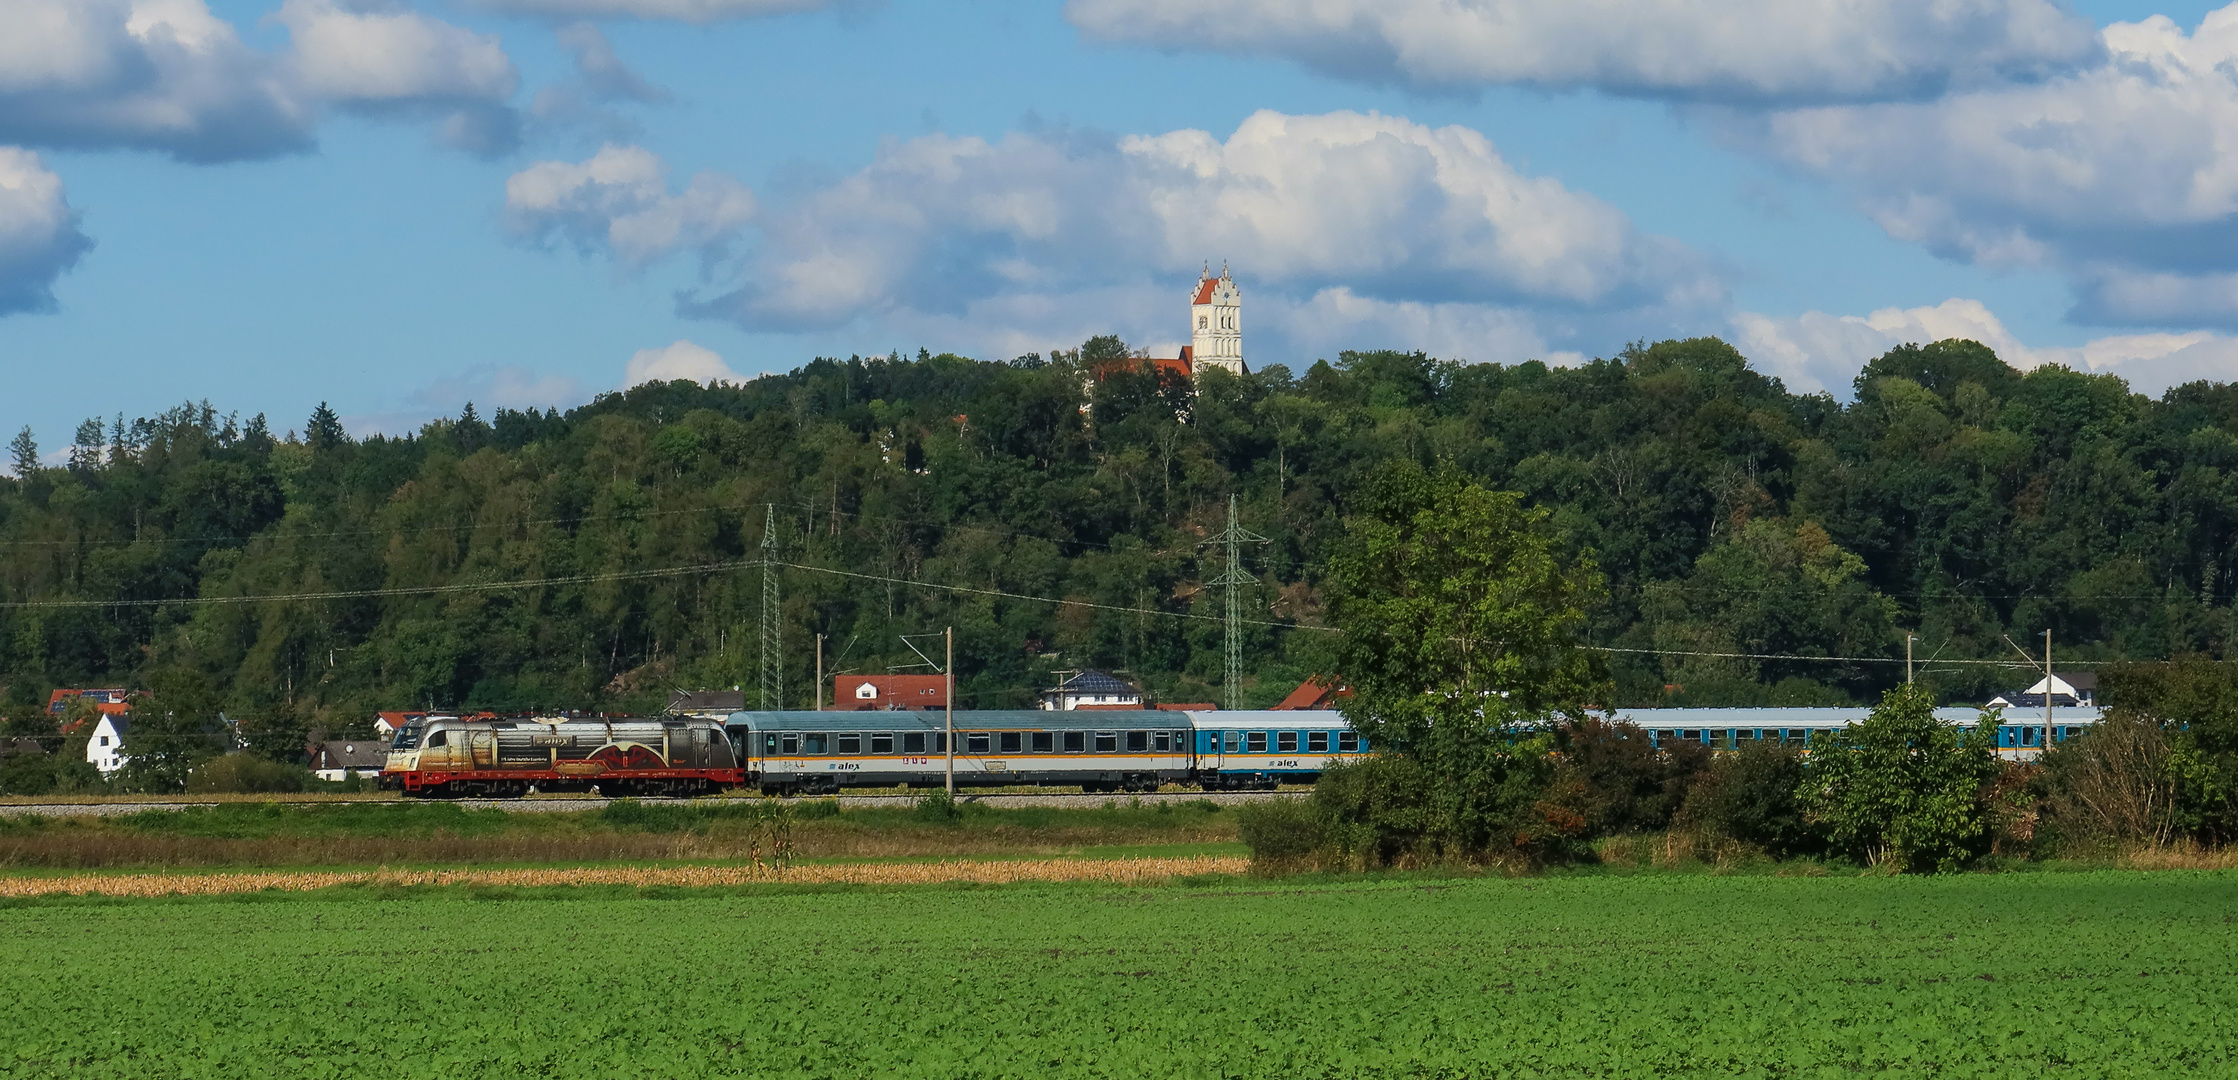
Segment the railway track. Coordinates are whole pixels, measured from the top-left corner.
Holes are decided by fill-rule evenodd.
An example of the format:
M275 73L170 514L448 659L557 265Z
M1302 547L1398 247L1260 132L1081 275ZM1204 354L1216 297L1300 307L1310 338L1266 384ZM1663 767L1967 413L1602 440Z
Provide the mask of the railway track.
M1111 804L1125 806L1138 799L1141 805L1209 801L1224 805L1303 796L1304 792L1171 792L1134 795L1086 794L960 794L957 801L997 808L1052 807L1082 809ZM318 806L352 803L388 805L422 800L376 799L293 799L278 797L267 800L202 801L189 799L130 802L67 803L0 803L0 814L71 817L123 815L150 811L180 811L208 806L268 804ZM568 812L598 809L615 801L601 798L533 796L521 799L480 799L428 800L477 809L496 809L514 813ZM907 807L915 802L917 795L842 795L837 797L842 808ZM637 801L650 804L721 804L725 799L646 798ZM819 800L785 799L789 803Z

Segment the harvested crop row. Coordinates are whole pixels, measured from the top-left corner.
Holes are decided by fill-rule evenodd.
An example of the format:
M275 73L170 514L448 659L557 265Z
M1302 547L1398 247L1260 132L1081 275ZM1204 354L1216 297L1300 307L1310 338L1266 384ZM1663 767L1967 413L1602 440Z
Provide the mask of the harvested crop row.
M757 884L906 884L1083 881L1141 883L1194 875L1244 873L1249 860L1238 856L1193 856L1110 860L1068 859L977 862L957 861L792 866L782 871L756 866L644 866L476 870L279 872L192 874L75 875L66 877L0 879L0 898L66 894L134 897L223 894L269 890L302 891L348 885L528 887L593 885L711 887Z

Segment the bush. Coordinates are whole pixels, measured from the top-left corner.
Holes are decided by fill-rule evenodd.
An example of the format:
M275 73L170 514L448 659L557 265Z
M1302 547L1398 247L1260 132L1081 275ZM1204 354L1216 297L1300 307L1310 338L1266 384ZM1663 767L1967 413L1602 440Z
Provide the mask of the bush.
M1240 838L1250 848L1254 865L1264 869L1277 869L1304 865L1319 852L1324 837L1320 811L1311 801L1287 798L1243 804L1236 813Z
M1718 757L1701 779L1692 786L1679 818L1687 825L1710 834L1752 845L1776 857L1816 854L1824 849L1823 840L1807 819L1798 792L1804 781L1804 759L1798 748L1761 740L1747 743L1739 751Z
M1663 748L1655 747L1649 733L1628 722L1610 723L1590 718L1558 728L1554 739L1561 756L1558 784L1566 790L1568 799L1585 819L1587 831L1595 836L1668 829L1697 778L1709 767L1712 752L1699 742L1682 741Z
M2037 779L2044 822L2064 842L2085 845L2167 845L2184 827L2180 777L2190 757L2155 720L2117 710L2079 736L2056 745L2042 760L2043 770Z
M959 806L951 793L944 789L933 791L915 800L913 813L916 819L929 822L944 823L959 820L962 815Z
M1994 755L1995 717L1985 712L1982 723L1969 730L1937 720L1929 692L1913 684L1891 689L1863 722L1849 726L1823 740L1814 739L1797 795L1813 825L1822 830L1832 851L1867 865L1893 870L1944 871L1956 870L1988 851L1997 824L1989 787L2003 771Z
M1325 859L1356 868L1431 864L1542 863L1576 856L1586 833L1586 820L1573 809L1547 797L1555 771L1543 738L1516 744L1492 741L1448 749L1433 758L1387 752L1325 770L1314 790L1313 803L1321 819Z
M235 752L211 759L194 767L187 775L186 790L196 793L294 793L303 791L311 774L301 766L283 764L245 752Z
M839 817L842 812L838 799L837 797L805 801L798 804L794 815L801 820L813 820Z

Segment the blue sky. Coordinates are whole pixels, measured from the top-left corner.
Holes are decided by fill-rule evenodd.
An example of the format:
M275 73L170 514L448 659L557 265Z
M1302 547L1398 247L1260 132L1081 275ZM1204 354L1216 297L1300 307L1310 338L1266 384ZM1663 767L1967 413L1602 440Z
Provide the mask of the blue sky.
M1071 345L1097 331L1165 351L1186 340L1184 291L1203 263L1230 260L1244 290L1246 359L1299 367L1344 348L1403 347L1485 362L1606 355L1634 338L1717 333L1796 387L1844 392L1860 360L1902 340L1978 336L2020 365L2049 361L2118 372L2143 390L2238 371L2238 147L2216 147L2238 125L2238 8L2032 0L1490 0L1456 6L1423 0L1072 0L946 0L0 0L0 429L31 425L51 452L84 416L141 415L193 398L292 427L327 400L359 431L403 431L462 406L570 405L635 378L749 376L825 356L929 348L994 358Z

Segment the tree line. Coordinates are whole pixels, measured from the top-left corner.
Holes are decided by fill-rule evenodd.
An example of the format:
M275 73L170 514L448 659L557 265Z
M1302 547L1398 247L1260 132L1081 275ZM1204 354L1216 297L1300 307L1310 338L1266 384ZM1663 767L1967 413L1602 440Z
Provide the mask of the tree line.
M193 403L142 419L86 419L56 466L28 430L12 444L16 474L0 487L0 708L13 732L43 736L45 694L55 686L169 687L189 729L221 714L278 756L313 728L348 731L378 708L647 709L678 688L742 686L755 702L764 543L781 559L783 700L806 705L819 633L828 672L880 672L918 663L899 636L956 626L960 705L1021 706L1065 668L1117 669L1166 701L1219 701L1223 662L1219 554L1203 547L1236 497L1244 525L1274 541L1247 554L1246 704L1267 705L1328 664L1327 606L1350 520L1364 512L1374 471L1394 461L1450 470L1530 511L1560 559L1589 558L1602 584L1564 623L1581 642L1631 651L1604 654L1606 696L1619 705L1870 703L1902 677L1902 638L1917 633L1922 660L2003 658L2047 628L2076 662L2224 655L2233 637L2232 535L2238 525L2238 390L2200 382L2148 399L2115 378L2050 366L2019 373L1973 341L1899 347L1865 366L1850 401L1789 391L1715 338L1654 342L1579 366L1460 364L1389 350L1178 383L1108 336L1056 354L995 361L926 354L819 361L740 384L649 383L569 411L468 409L410 435L353 437L325 405L293 431ZM1929 663L1921 679L1940 700L1980 700L2019 675Z

